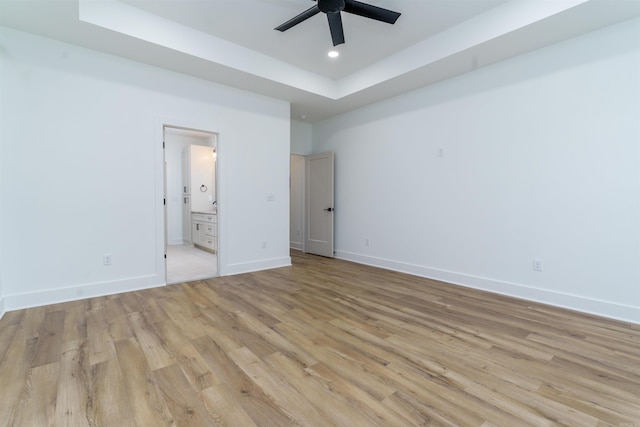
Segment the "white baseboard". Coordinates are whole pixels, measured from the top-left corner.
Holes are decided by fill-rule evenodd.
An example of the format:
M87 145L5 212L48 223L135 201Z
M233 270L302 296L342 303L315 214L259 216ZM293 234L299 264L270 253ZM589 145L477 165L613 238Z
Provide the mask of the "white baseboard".
M233 275L245 273L276 268L291 266L291 257L284 257L280 258L276 258L253 262L241 263L227 265L221 275Z
M302 242L296 242L290 241L290 249L298 250L302 251L303 250L303 246Z
M375 257L343 251L336 251L335 257L341 259L436 280L467 287L491 292L578 311L623 321L640 324L640 307L625 305L542 289L519 284L459 273Z
M187 243L181 239L177 239L175 240L171 240L166 243L169 245L181 245L185 243Z
M21 294L5 295L5 306L7 311L72 301L139 290L157 287L165 285L158 275L153 275L131 278L115 281L103 282L77 286Z
M1 320L6 311L5 306L4 298L0 297L0 318Z

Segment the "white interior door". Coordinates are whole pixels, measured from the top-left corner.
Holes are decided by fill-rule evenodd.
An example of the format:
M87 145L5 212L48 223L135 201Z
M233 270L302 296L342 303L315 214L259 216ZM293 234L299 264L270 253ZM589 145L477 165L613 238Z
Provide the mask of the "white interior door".
M306 183L306 217L305 252L330 257L334 257L333 239L334 235L334 152L329 152L305 156Z

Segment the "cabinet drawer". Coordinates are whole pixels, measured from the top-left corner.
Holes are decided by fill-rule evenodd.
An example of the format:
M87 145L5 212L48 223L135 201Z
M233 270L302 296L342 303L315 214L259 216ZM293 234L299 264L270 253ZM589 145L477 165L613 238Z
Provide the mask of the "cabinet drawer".
M194 213L193 215L192 213L192 220L195 221L213 223L217 222L217 216L212 214L211 215L207 214L198 214Z
M206 223L201 225L201 228L205 229L204 230L204 234L210 237L215 237L216 235L216 225L213 223Z
M202 242L200 244L205 247L216 250L216 242L214 237L210 236L204 236L204 238Z

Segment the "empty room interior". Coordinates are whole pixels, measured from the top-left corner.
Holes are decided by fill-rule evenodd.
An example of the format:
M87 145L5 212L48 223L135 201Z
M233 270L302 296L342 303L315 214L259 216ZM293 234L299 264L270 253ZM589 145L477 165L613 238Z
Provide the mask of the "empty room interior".
M315 0L58 0L0 0L0 426L589 426L640 427L640 2L633 0Z

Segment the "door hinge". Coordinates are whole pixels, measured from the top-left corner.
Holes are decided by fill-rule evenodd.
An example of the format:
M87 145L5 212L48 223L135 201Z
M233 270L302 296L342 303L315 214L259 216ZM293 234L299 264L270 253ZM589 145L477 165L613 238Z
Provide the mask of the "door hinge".
M168 258L167 257L166 253L165 255L164 253L164 259Z
M163 201L163 205L166 205L166 198L164 198Z
M163 141L163 150L165 147L165 141Z

